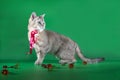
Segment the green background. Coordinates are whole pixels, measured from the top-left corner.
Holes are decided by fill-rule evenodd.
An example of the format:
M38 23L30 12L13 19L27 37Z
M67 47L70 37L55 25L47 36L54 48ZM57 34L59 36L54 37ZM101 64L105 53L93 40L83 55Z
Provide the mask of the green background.
M29 49L29 45L27 37L27 30L28 20L32 12L34 11L39 15L43 14L44 13L46 14L45 18L46 24L46 29L54 31L67 36L69 37L78 43L84 55L88 56L89 57L97 57L102 56L109 60L120 60L120 32L120 1L118 0L33 0L10 0L12 1L6 0L1 0L0 3L0 59L15 59L22 60L26 59L25 54ZM47 58L45 59L55 59L55 58L51 56ZM33 56L32 54L31 59L36 58L34 54Z
M79 74L83 76L85 76L88 71L90 71L91 66L95 69L96 69L91 75L87 76L89 78L94 77L95 73L96 75L95 80L99 77L103 77L107 76L108 77L114 75L111 79L114 80L112 79L118 80L118 75L116 71L120 71L119 66L120 54L120 1L118 0L0 0L0 59L1 65L5 62L22 62L20 61L26 62L31 61L32 63L29 65L32 66L34 61L36 60L36 56L34 51L32 55L27 56L26 54L29 50L29 44L27 35L28 29L27 31L28 20L30 16L33 11L40 15L44 13L46 14L45 18L46 24L46 29L54 31L67 36L77 42L81 49L84 55L88 57L105 57L106 61L106 62L102 64L97 66L93 65L87 67L87 70L80 71L84 74ZM51 55L47 55L45 59L45 60L49 62L56 61L58 60L55 57ZM98 76L103 72L105 72L106 70L105 76ZM89 79L82 77L82 79L86 80L90 80ZM23 64L24 66L28 68L29 64L27 65ZM108 66L112 66L111 68L107 69ZM50 75L53 77L54 73ZM98 75L96 73L98 69ZM105 80L110 78L104 78ZM99 67L101 67L102 65L103 69ZM73 74L68 74L69 76ZM31 69L33 70L33 66ZM79 78L77 74L77 78ZM48 77L50 77L49 74ZM85 67L80 67L83 68ZM49 73L44 73L47 74ZM12 78L11 76L10 79ZM111 72L112 69L112 73Z

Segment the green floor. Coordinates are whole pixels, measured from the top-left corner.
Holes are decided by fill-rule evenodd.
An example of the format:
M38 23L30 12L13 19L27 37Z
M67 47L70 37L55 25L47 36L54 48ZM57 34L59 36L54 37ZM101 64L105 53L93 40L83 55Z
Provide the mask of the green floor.
M33 62L19 62L20 66L19 64L19 69L7 69L9 70L9 74L6 76L5 76L1 74L0 75L0 80L120 80L120 75L119 77L120 71L120 65L119 61L107 61L97 64L90 64L84 65L80 63L77 63L75 64L73 69L69 69L68 66L69 65L61 66L60 64L56 63L52 63L54 67L52 71L48 71L48 70L39 66L34 65ZM17 64L15 63L0 63L0 70L2 70L2 65L8 64L7 65L9 66ZM47 64L46 62L45 64Z

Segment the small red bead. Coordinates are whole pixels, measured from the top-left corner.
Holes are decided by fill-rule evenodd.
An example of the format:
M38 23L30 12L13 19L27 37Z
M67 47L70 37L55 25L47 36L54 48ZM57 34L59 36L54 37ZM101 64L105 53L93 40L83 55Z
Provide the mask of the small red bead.
M52 64L48 64L47 67L50 72L53 68Z
M8 75L8 70L2 70L2 74L4 75Z
M83 64L86 65L88 63L85 61L83 61Z
M69 68L73 68L74 66L74 64L69 64Z
M52 64L48 64L47 66L48 68L52 68Z

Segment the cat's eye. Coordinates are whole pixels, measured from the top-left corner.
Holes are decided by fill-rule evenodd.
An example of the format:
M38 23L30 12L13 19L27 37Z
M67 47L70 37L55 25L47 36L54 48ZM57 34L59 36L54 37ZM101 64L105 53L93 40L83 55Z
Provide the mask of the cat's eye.
M41 24L40 20L38 23Z

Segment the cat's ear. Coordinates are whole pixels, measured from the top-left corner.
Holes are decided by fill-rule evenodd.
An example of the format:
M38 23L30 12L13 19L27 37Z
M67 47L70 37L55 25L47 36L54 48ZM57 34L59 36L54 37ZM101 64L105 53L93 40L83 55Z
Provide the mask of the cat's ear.
M41 15L44 19L45 16L45 13Z
M45 15L46 14L43 14L38 17L44 19Z
M33 19L37 17L36 13L34 12L33 11L29 19L29 22L33 20Z

